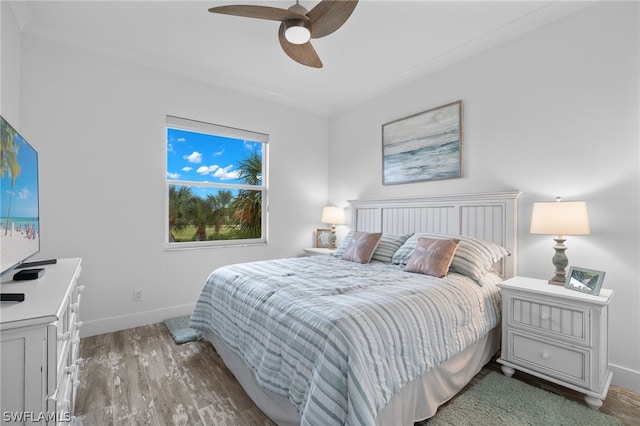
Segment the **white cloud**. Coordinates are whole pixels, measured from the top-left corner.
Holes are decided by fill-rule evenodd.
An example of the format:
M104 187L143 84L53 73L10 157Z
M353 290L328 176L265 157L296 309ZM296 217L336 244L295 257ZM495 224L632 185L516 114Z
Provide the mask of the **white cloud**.
M180 175L179 173L175 173L167 172L167 177L171 179L177 179L181 176Z
M183 138L178 138L177 141L180 142L185 142L186 140L186 139L182 137Z
M185 172L189 172L189 171L193 170L193 168L189 166L186 166L181 169L181 170Z
M22 188L18 193L18 198L22 200L27 199L30 197L31 193L29 189L27 188Z
M202 176L211 175L222 180L236 179L239 178L240 172L238 171L232 171L233 165L229 165L224 168L216 164L208 166L201 166L195 171Z
M201 163L202 159L202 154L196 151L194 151L194 152L188 155L183 156L183 158L187 160L191 163L197 163L195 164Z
M238 179L240 174L239 171L230 171L230 170L233 166L234 165L230 165L228 166L223 168L219 168L219 169L215 171L214 176L220 178L221 180Z
M224 154L224 150L219 150L221 151L214 152L213 155L214 156L220 156Z
M210 166L202 166L197 169L196 172L202 175L207 175L212 173L221 168L217 165L212 165Z

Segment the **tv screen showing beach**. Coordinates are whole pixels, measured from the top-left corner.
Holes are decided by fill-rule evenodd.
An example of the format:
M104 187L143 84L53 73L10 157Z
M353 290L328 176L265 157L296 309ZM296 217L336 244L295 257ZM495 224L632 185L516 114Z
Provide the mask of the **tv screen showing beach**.
M14 128L7 123L4 118L0 117L1 152L0 185L1 189L0 200L0 272L4 272L40 250L40 242L38 191L38 156L36 150L27 143Z

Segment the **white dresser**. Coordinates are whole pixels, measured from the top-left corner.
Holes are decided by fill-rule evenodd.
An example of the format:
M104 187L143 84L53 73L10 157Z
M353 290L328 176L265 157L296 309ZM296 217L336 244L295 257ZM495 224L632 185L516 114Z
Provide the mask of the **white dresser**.
M613 294L612 290L602 289L598 296L582 293L559 286L550 285L547 281L522 277L514 277L500 284L502 299L502 345L501 356L497 361L501 363L504 374L510 377L517 369L585 394L585 401L592 409L598 409L606 397L612 378L612 373L608 365L608 306Z
M79 329L82 324L79 320L79 310L83 286L78 283L81 270L81 259L59 259L56 264L40 266L46 270L40 279L29 281L12 281L12 273L2 279L1 293L25 293L24 302L1 302L0 310L1 358L1 424L68 424L72 421L79 365Z

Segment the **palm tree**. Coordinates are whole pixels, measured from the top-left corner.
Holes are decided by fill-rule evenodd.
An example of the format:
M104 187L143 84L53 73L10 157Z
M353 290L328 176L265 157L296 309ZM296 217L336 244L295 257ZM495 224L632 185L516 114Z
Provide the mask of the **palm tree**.
M18 160L18 156L19 146L15 140L16 134L15 130L10 127L4 120L0 120L0 139L0 177L4 177L6 173L9 174L11 178L11 189L9 192L9 197L5 230L5 235L7 235L10 225L11 207L16 177L20 174L21 170Z
M225 190L220 190L217 195L209 195L208 199L210 203L213 207L214 218L213 218L215 234L218 235L222 226L226 220L228 214L227 210L230 203L233 197L231 191Z
M192 219L193 223L196 227L196 231L193 238L196 241L207 241L206 226L214 223L214 209L212 204L211 195L206 199L196 196L192 198L190 205L190 216Z
M259 190L244 190L240 190L232 205L235 212L234 217L235 224L238 228L241 236L248 238L259 238L262 234L262 192ZM258 186L262 184L262 159L257 153L252 152L238 163L239 177L245 184Z
M169 242L176 242L175 238L172 232L174 230L178 231L183 229L190 223L189 216L189 208L191 201L194 197L189 187L181 186L178 190L175 185L169 185Z

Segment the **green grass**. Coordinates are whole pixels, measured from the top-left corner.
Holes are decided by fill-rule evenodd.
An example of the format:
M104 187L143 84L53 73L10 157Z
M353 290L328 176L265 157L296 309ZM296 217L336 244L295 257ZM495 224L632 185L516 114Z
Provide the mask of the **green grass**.
M178 231L174 230L172 232L175 238L175 242L184 242L193 241L193 238L196 232L196 226L190 225ZM232 239L234 232L232 228L226 226L222 226L219 235L215 238L215 232L214 227L206 227L206 232L208 239L213 240L223 240Z

